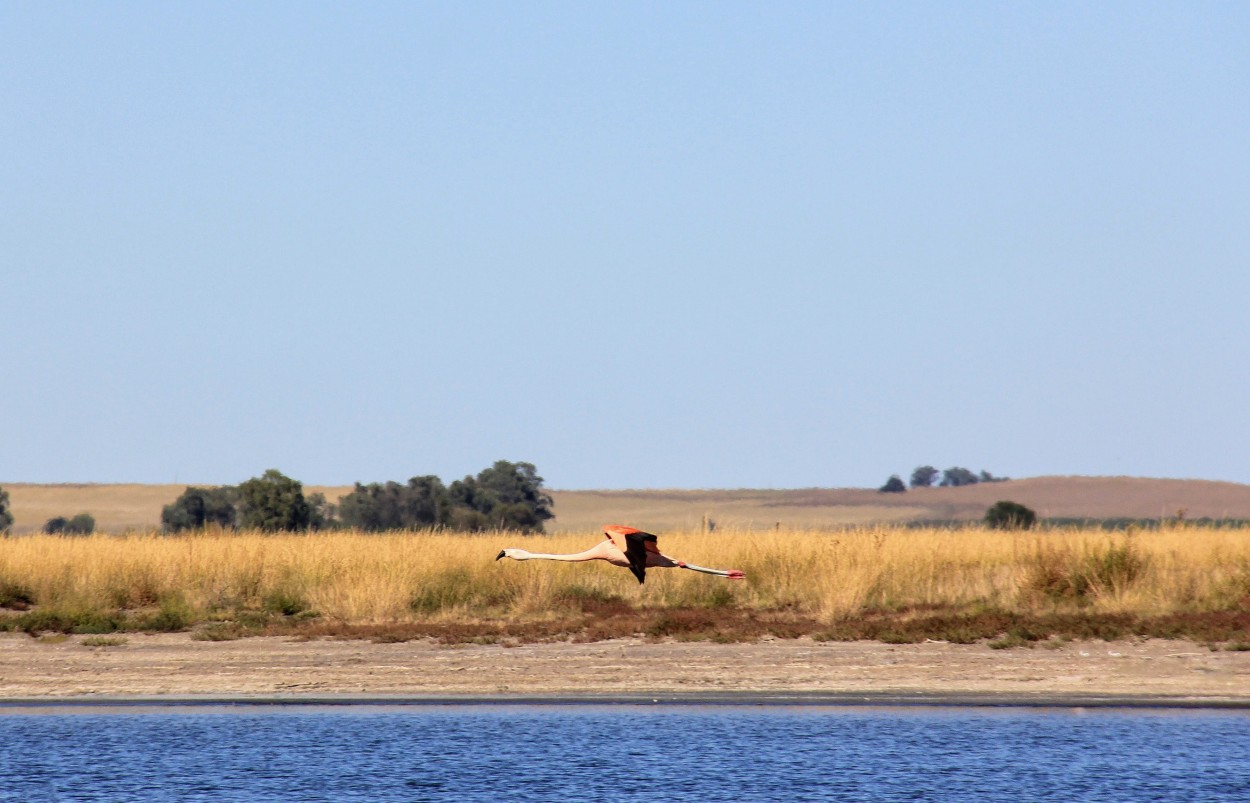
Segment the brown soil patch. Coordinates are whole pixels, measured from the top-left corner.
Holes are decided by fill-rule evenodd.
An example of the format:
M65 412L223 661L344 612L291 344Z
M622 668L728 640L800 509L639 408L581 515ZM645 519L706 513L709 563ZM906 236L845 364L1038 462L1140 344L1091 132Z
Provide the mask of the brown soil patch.
M540 695L618 696L736 694L765 695L842 695L843 700L991 700L1065 704L1149 699L1171 702L1250 704L1250 652L1215 651L1184 641L1071 642L1051 648L994 650L983 644L930 643L895 645L867 642L817 642L810 639L772 639L750 644L656 641L632 638L593 643L545 643L442 646L428 640L389 643L323 638L261 637L222 642L196 641L188 634L128 635L99 646L99 637L73 636L45 641L13 633L0 635L0 699L164 695L189 696L483 696L500 699Z

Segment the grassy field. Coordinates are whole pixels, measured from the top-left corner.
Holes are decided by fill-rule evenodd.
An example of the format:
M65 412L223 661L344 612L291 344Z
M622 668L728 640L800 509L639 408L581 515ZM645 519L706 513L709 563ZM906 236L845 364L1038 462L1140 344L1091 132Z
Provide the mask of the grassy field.
M311 534L209 533L172 537L151 532L74 538L38 535L0 539L0 627L36 633L51 631L105 634L120 630L194 630L198 638L217 639L272 632L385 639L431 637L447 641L593 640L634 635L727 641L805 635L828 639L988 641L998 647L1070 638L1185 637L1235 649L1250 648L1250 540L1243 531L1180 526L1123 534L1089 530L1005 533L973 526L952 530L876 526L844 529L692 530L667 533L659 542L666 553L696 564L745 570L748 580L736 582L680 570L653 570L641 587L626 570L604 564L494 561L499 548L513 545L540 552L577 552L591 545L593 535L315 533Z

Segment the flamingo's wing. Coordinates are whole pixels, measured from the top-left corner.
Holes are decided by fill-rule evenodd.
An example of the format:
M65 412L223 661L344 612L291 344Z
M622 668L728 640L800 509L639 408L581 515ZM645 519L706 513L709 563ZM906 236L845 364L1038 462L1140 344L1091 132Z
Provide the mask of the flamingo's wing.
M656 549L655 545L658 539L655 535L636 530L632 532L625 533L626 547L625 552L631 571L642 585L644 583L648 552Z
M645 579L645 571L648 560L648 553L658 554L657 536L625 525L604 525L603 530L605 537L609 540L625 555L631 571L641 584Z

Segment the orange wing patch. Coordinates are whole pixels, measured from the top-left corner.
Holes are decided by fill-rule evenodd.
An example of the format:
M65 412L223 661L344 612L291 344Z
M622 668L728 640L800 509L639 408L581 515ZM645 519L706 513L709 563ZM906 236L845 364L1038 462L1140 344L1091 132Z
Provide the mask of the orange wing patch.
M629 526L621 525L604 525L602 529L608 539L623 552L628 552L627 546L631 535L640 540L645 544L646 551L658 554L657 536Z
M645 581L645 575L648 553L659 554L657 543L657 536L634 528L622 525L605 525L603 529L606 538L625 554L631 571L641 584Z

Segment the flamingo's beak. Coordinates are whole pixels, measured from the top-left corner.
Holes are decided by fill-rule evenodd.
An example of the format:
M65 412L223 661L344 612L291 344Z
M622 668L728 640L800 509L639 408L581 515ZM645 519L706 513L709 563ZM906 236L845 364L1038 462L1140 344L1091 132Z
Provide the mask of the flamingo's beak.
M495 559L497 561L505 557L505 551L501 550L498 554Z

